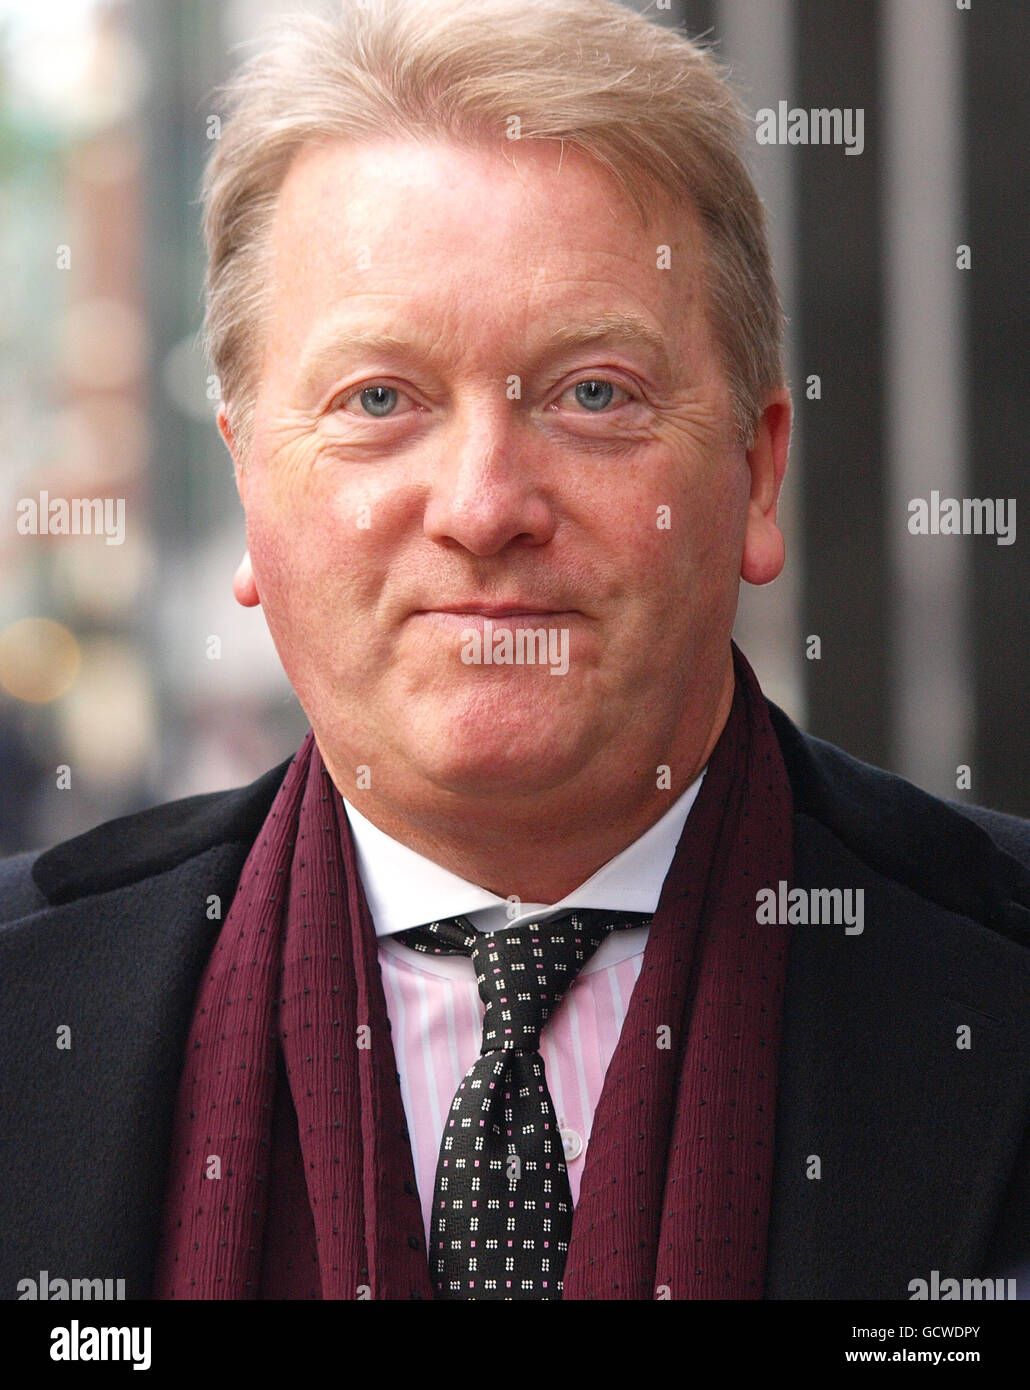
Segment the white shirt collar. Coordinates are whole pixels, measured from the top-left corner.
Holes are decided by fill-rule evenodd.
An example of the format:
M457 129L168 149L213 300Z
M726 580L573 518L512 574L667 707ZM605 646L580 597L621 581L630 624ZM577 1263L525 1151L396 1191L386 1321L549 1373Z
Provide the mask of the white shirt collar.
M388 936L426 922L464 914L480 931L496 931L529 915L538 921L572 908L595 908L653 914L686 820L706 772L707 767L654 825L601 867L590 878L556 904L521 903L510 911L507 900L462 878L385 834L342 797L355 843L359 871L377 936Z

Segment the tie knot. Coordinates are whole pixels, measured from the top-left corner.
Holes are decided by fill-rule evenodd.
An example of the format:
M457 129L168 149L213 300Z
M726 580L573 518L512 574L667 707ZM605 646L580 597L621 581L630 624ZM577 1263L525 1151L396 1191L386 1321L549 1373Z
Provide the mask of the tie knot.
M538 1050L541 1031L582 968L611 930L643 925L651 920L647 914L587 910L570 912L541 922L525 920L491 933L479 933L465 918L448 919L398 934L400 941L428 954L464 954L471 957L485 1011L481 1052Z

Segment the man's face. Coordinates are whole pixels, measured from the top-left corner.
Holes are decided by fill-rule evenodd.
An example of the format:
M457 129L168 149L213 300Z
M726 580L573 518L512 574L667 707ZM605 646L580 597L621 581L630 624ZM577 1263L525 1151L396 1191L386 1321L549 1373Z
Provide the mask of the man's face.
M532 794L647 763L711 713L725 690L751 483L746 455L734 439L728 390L705 317L701 244L694 216L680 207L645 229L614 183L589 160L551 145L511 144L506 151L387 141L375 146L310 145L294 160L280 192L271 270L273 301L249 460L238 471L256 587L281 659L341 791L350 795L362 763L404 798L421 786L463 797ZM521 625L551 632L548 661L517 664L496 644Z

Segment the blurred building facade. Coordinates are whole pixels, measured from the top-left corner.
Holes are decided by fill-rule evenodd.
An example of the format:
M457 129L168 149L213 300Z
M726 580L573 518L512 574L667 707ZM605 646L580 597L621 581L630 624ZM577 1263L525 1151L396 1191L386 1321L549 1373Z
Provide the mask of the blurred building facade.
M864 112L864 148L754 142L750 163L768 209L776 265L789 319L788 361L797 417L783 511L789 562L782 578L760 591L743 585L737 635L769 695L812 732L942 795L1030 815L1025 709L1030 681L1030 569L1023 537L1005 546L989 535L912 535L908 525L912 499L945 496L1024 500L1028 307L1024 71L1030 8L954 4L941 0L669 0L667 7L633 5L716 45L751 112L841 107ZM203 262L197 189L218 113L211 98L265 15L290 7L272 0L58 0L47 6L0 0L0 418L5 446L0 483L0 852L46 844L150 803L245 782L290 754L307 728L258 611L237 608L229 586L245 541L230 461L214 424L218 389L198 345ZM109 534L55 534L46 509L62 497L114 502Z

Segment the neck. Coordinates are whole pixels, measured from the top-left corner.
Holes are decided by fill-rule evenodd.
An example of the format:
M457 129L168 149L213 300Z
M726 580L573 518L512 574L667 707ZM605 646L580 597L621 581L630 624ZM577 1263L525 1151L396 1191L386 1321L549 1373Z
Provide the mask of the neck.
M591 767L547 797L510 795L504 801L441 797L436 787L400 798L378 791L347 789L348 800L381 831L451 872L500 896L547 904L560 901L658 821L704 769L729 715L734 690L732 671L707 714L681 720L670 742L608 758L604 767ZM658 786L655 769L663 765L670 769L668 786ZM328 771L338 789L345 784L336 775L329 756L321 749Z

